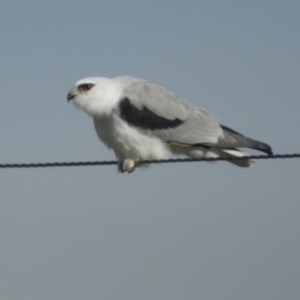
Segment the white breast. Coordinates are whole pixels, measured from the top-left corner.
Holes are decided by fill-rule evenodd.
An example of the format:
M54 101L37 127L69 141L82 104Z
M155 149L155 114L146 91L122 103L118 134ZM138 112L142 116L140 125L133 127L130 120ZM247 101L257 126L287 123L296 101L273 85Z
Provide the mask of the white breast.
M171 154L168 147L164 142L157 138L143 133L139 131L135 128L129 125L115 114L111 114L110 116L104 119L94 119L95 128L99 138L108 147L113 149L117 158L124 159L128 158L144 160L155 160L168 158Z

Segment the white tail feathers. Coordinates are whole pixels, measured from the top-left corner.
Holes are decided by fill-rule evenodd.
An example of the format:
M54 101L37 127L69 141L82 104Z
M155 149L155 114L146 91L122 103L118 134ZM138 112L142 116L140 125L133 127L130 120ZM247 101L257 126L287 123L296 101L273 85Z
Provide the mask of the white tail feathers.
M248 154L237 149L218 149L219 153L220 156L225 158L240 157L248 156ZM241 167L249 167L251 164L256 162L256 160L252 159L240 159L238 160L229 160L229 162Z

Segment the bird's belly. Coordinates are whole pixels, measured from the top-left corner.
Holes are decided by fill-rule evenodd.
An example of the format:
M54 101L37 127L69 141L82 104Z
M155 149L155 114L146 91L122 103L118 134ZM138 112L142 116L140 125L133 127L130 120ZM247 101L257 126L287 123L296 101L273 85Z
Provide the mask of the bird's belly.
M130 126L122 120L116 117L101 123L96 121L95 122L95 127L98 135L104 144L113 149L117 157L121 159L132 158L132 159L149 160L164 159L170 157L170 152L168 146L166 146L164 142L158 138L145 133L141 132L134 127Z

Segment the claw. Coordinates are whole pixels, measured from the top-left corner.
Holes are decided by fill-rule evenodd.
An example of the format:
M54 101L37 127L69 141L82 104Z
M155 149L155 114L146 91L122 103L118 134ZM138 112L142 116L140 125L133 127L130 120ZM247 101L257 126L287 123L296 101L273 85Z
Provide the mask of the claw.
M124 162L123 166L125 170L129 173L133 172L135 168L135 161L131 159L126 159Z
M139 166L138 161L139 160L129 159L125 159L125 160L120 162L119 165L119 171L123 172L122 173L126 172L130 173L133 172L136 167Z

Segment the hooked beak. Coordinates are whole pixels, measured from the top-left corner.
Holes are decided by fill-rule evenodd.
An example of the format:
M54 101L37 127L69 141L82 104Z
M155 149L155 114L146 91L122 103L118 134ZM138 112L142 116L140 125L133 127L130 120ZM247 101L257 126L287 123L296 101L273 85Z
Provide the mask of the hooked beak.
M73 99L76 95L77 94L75 94L71 91L70 91L67 96L67 98L68 102Z

